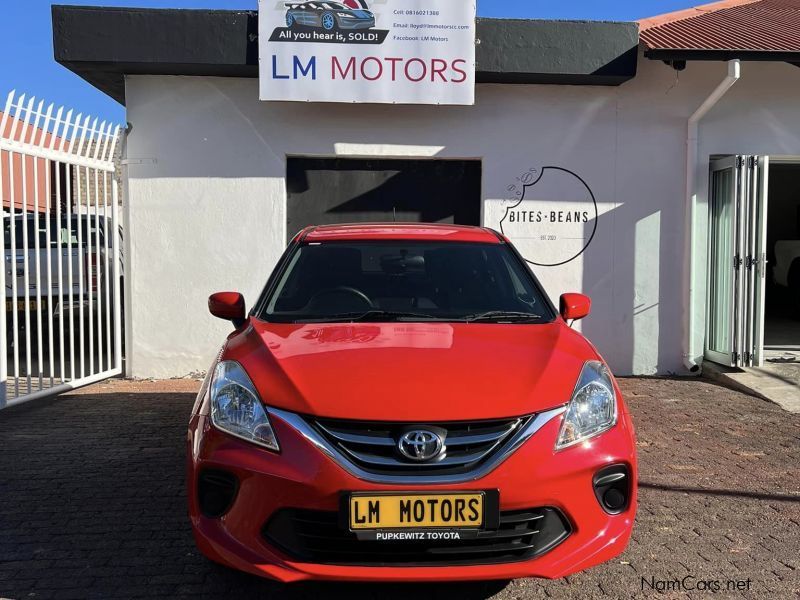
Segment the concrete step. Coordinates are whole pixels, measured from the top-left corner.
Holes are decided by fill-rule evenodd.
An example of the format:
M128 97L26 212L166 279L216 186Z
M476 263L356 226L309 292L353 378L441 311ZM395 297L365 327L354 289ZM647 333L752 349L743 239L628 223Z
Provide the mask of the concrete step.
M778 405L788 412L800 413L800 361L789 361L783 362L778 359L773 359L761 367L756 367L741 369L722 366L705 360L703 366L703 375L740 391L765 399Z

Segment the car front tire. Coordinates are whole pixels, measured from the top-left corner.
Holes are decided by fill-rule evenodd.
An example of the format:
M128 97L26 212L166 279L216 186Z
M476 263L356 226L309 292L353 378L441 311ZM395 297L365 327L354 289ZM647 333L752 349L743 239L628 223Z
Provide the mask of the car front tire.
M333 31L337 26L337 22L335 16L331 13L326 13L322 14L321 21L322 27L327 31Z

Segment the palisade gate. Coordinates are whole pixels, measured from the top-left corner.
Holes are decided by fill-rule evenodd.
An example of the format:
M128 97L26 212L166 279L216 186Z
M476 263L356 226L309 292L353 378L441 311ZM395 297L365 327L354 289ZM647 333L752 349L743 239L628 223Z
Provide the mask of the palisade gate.
M122 373L122 227L116 155L121 131L118 125L81 114L10 92L0 117L0 190L4 239L4 268L0 270L0 289L5 289L5 318L0 320L0 408L52 395Z

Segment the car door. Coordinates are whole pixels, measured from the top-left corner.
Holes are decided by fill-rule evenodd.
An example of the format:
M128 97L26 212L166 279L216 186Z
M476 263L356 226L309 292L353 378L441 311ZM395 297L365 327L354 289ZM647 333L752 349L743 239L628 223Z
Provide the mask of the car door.
M308 4L304 4L294 7L293 13L298 24L306 26L309 25L309 13L310 9Z

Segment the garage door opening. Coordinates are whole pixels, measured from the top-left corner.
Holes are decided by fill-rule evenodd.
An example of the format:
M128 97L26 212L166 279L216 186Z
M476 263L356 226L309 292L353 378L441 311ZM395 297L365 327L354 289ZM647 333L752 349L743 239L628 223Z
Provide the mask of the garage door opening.
M770 164L769 185L769 200L767 212L767 237L766 250L769 276L766 283L766 302L764 336L765 349L768 353L793 356L800 360L800 163L780 163L776 161Z
M358 222L417 222L481 225L481 161L476 159L396 159L289 157L287 161L287 234L290 238L306 226Z

